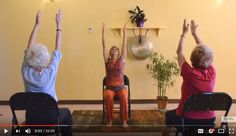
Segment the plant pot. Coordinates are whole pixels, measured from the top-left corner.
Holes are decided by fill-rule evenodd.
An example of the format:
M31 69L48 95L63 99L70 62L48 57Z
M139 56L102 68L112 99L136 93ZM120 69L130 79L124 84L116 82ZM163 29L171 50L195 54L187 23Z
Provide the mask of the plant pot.
M140 21L136 22L137 27L143 27L144 25L144 21Z
M157 96L157 101L158 109L166 109L166 108L168 101L168 97L166 96Z

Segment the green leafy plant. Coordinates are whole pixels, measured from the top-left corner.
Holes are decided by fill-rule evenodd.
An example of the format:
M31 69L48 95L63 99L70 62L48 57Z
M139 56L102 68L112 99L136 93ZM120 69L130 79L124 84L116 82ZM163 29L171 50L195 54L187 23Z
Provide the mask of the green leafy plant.
M152 52L150 56L150 59L151 63L146 65L147 70L149 71L156 82L157 87L158 95L159 96L163 97L166 96L166 89L169 87L173 87L175 82L174 77L176 77L180 74L180 70L177 65L176 60L171 60L165 59L163 55L159 54L156 52Z
M139 6L135 6L137 7L133 10L128 10L128 12L132 14L130 17L132 23L134 23L135 22L138 27L143 27L145 21L147 21L146 17L145 19L145 15L144 11L139 8Z

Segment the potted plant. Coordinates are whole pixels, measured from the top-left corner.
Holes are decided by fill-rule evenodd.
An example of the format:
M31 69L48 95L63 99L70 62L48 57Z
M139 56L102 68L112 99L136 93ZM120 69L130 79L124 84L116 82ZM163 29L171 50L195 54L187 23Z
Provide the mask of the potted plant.
M129 10L128 12L132 14L130 17L132 23L134 23L135 22L138 28L139 27L143 27L144 26L144 22L148 20L145 18L145 14L144 11L139 8L139 6L135 6L137 7L133 10Z
M152 52L150 56L150 59L151 63L147 64L146 67L149 72L152 76L156 82L155 84L157 87L157 98L158 108L161 109L165 109L168 101L168 97L166 95L166 89L169 87L173 87L175 82L175 80L174 78L178 76L180 74L180 70L175 60L171 60L165 59L163 55L159 54L156 52Z

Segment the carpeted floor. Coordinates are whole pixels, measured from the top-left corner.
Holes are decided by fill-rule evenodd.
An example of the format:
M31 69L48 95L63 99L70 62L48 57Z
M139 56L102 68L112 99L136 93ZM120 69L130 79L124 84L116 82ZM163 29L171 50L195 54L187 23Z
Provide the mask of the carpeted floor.
M72 115L73 123L73 132L160 132L161 126L162 124L163 126L163 118L164 112L162 112L158 110L132 110L131 113L131 118L128 123L130 127L126 128L122 128L121 123L119 119L119 111L118 113L114 113L114 117L113 126L110 128L106 127L103 122L102 117L102 111L98 110L75 110L77 111L73 111Z

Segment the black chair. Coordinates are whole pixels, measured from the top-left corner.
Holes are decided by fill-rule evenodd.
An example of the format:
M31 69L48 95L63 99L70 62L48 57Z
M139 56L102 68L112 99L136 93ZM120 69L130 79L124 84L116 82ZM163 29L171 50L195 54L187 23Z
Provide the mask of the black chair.
M129 121L131 118L131 107L130 92L130 84L129 79L125 74L124 77L124 83L128 88L128 113ZM105 122L105 112L106 110L105 99L103 95L103 122ZM102 90L104 91L106 87L106 77L103 78L103 83ZM119 97L117 96L115 96L114 99L115 102L119 101ZM116 110L116 107L115 108Z
M19 93L17 93L12 96L11 97L9 101L11 109L13 116L12 121L12 135L16 134L15 133L14 131L20 127L17 125L20 125L17 119L16 112L18 110L24 110L26 111L26 120L24 123L25 126L29 125L29 126L34 124L41 125L47 125L45 124L56 125L51 127L49 126L45 126L42 128L54 128L57 136L59 135L59 125L58 127L59 121L59 111L57 103L54 99L54 98L49 95L45 93L22 92L21 92ZM28 115L27 114L31 115L35 113L37 113L36 117L37 116L40 115L40 117L36 118L29 118L27 117ZM47 114L52 112L55 118L47 118ZM41 128L39 125L39 127L35 126L34 128Z
M211 93L200 93L190 96L186 102L185 102L182 114L182 125L181 129L177 129L176 136L180 133L181 133L185 136L185 135L188 136L189 132L192 133L197 133L196 128L201 127L199 128L204 128L204 126L202 127L200 126L205 124L198 124L191 126L185 126L185 119L183 116L185 112L190 111L225 111L224 117L226 117L227 116L230 109L232 103L232 99L228 94L221 92L217 92L213 93L213 92ZM223 131L227 132L223 135L228 135L227 133L228 129L228 125L227 122L221 122L220 128L225 130ZM205 128L210 128L215 127L214 123L212 126L207 126L206 124Z

